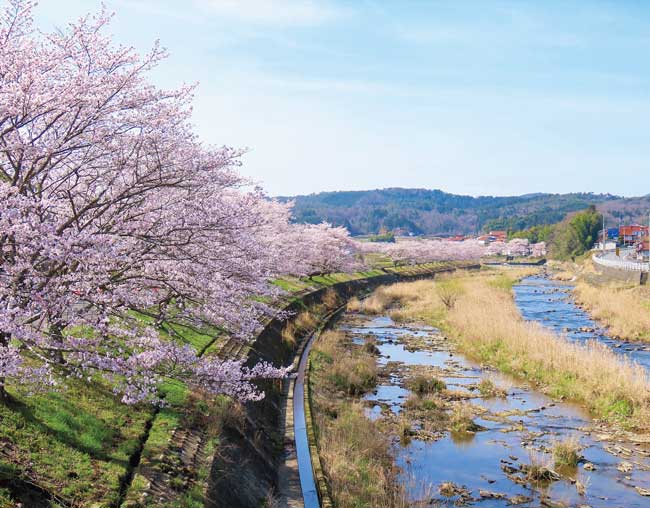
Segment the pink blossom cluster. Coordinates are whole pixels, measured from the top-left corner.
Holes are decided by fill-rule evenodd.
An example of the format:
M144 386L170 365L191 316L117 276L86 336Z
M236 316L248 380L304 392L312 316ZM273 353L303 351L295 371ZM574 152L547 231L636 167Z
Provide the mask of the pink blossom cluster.
M486 249L486 255L500 255L516 257L524 257L528 256L537 257L541 257L546 255L546 246L545 242L542 242L531 244L528 239L520 239L516 238L506 242L494 242L489 244Z
M191 347L160 338L156 327L168 319L191 326L213 325L244 340L253 336L263 316L274 312L272 303L280 291L268 281L282 273L307 274L348 269L355 265L355 246L344 229L322 225L291 225L291 206L270 200L237 173L242 151L203 145L190 129L192 86L163 91L147 82L147 75L166 55L157 45L141 58L131 49L114 45L104 33L111 17L104 12L82 18L64 30L45 35L35 28L32 17L33 3L25 0L10 0L0 19L0 391L8 380L44 385L44 375L54 368L85 380L97 376L111 380L126 404L155 399L160 380L172 375L209 392L230 394L246 400L260 398L251 381L258 378L283 376L285 372L265 364L247 370L238 362L199 357ZM133 312L149 315L153 323L146 328ZM28 363L41 365L38 377Z

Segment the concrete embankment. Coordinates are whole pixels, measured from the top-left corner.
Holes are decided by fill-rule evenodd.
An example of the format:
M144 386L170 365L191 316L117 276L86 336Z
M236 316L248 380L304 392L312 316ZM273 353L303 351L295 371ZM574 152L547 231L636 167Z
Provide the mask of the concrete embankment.
M259 508L268 499L284 497L283 503L287 506L302 506L302 498L295 461L295 445L292 441L292 424L290 390L291 380L287 380L263 383L266 395L263 401L247 403L244 425L225 427L218 452L213 462L207 494L206 506L213 508ZM246 363L252 365L260 361L266 361L277 365L287 366L292 364L305 341L313 333L313 329L305 331L293 341L283 340L283 332L303 311L308 310L320 320L354 296L371 290L380 285L406 280L434 277L438 273L456 270L456 266L422 269L415 268L407 272L386 274L369 278L343 282L308 293L285 308L292 315L288 320L274 319L267 324L252 345ZM478 265L467 264L461 268L478 268Z

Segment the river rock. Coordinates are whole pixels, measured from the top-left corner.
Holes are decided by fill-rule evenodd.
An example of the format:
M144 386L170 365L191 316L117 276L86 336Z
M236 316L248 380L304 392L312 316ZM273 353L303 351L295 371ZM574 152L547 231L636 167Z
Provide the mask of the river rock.
M531 497L524 495L518 495L512 497L508 499L508 504L513 505L517 505L531 502L533 500Z
M459 496L464 497L471 497L471 492L467 488L463 486L459 486L452 482L444 482L439 485L439 492L442 496L447 497Z
M636 486L635 489L640 495L646 497L650 497L650 489L645 489L638 486Z
M583 468L588 471L595 471L596 469L595 465L593 463L587 462L583 465Z
M501 468L505 473L512 474L518 472L518 469L509 465L505 464L501 464Z
M626 461L622 462L617 466L617 470L624 473L630 472L633 468L633 465L629 462L624 462Z
M503 493L498 493L490 491L484 490L479 490L479 494L481 498L488 499L503 499L507 497L507 495Z

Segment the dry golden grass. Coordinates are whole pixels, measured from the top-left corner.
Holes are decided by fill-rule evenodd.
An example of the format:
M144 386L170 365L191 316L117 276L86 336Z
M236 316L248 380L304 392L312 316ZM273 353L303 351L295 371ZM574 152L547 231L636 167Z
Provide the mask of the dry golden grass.
M342 331L326 331L319 338L310 355L312 368L310 380L320 455L336 507L343 508L370 507L407 508L405 494L397 479L398 472L394 465L390 438L377 423L370 420L365 416L362 404L351 396L358 395L376 384L375 357L363 347L351 344Z
M416 301L418 296L413 293L420 287L428 287L430 281L418 281L392 284L387 286L381 286L374 291L369 297L360 302L362 310L369 314L381 314L387 311L394 312L399 312L400 308L394 308L398 304L402 305L407 302ZM356 301L353 305L355 307Z
M545 329L540 325L523 320L514 302L510 289L512 283L524 272L511 271L507 272L483 272L456 278L463 290L453 307L447 310L436 295L436 281L422 281L398 284L394 294L404 295L399 299L403 305L396 316L401 319L426 320L445 329L456 338L460 347L466 354L507 372L532 381L554 397L572 399L583 403L598 416L618 420L639 430L650 431L650 382L643 368L618 356L603 344L592 340L584 345L571 342Z
M650 291L645 287L638 286L630 288L610 286L597 287L581 281L575 288L575 297L592 315L596 319L609 327L611 333L630 340L650 341Z
M398 283L389 286L379 287L371 297L371 298L380 293L382 299L393 302L390 311L390 317L397 321L412 321L417 320L432 321L440 317L444 310L444 306L435 289L437 283L432 280L423 280L419 281ZM398 301L400 305L395 305Z
M328 288L322 298L322 302L327 308L327 309L331 310L339 306L339 297L336 292L332 288Z
M391 306L396 300L387 294L380 288L374 292L362 302L363 307L363 311L369 314L381 314Z
M554 280L562 281L566 282L573 281L576 279L576 274L570 271L561 271L557 272L554 272L550 277Z
M362 310L363 306L362 302L355 296L348 301L346 309L350 312L358 312Z
M582 448L579 441L574 435L562 441L557 441L553 443L552 452L555 468L563 467L576 467L582 458L581 452Z
M320 452L326 474L329 480L335 504L338 508L354 508L358 507L379 508L407 508L408 504L403 491L397 482L397 473L394 466L390 443L377 424L367 419L363 413L363 407L359 404L353 404L344 408L335 420L321 423Z
M296 336L296 328L292 320L287 322L282 330L281 336L283 342L293 347L297 343Z
M364 348L349 349L344 346L345 334L339 331L326 331L320 337L314 348L315 353L322 360L326 360L327 368L321 373L321 382L325 383L325 387L333 391L339 391L351 395L358 395L366 392L374 387L377 381L376 362L374 355Z
M510 292L489 284L485 277L473 277L462 281L467 291L445 318L465 351L504 370L545 385L551 395L579 400L584 403L599 416L620 417L645 428L650 428L650 384L643 368L618 356L600 342L591 341L584 345L571 342L548 331L538 324L524 321L517 309Z
M307 331L315 329L318 322L317 318L309 311L303 311L294 319L295 327L301 331Z

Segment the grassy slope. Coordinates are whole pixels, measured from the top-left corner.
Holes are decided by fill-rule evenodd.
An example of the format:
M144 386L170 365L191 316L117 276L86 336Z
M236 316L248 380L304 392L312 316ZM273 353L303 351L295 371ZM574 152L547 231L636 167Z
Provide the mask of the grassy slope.
M95 502L114 503L117 499L121 479L126 473L130 457L137 447L151 413L151 409L133 409L117 403L109 387L91 386L77 380L69 381L67 389L61 392L31 396L19 387L9 387L14 401L9 405L0 405L1 447L0 478L10 478L18 475L66 500L90 505ZM13 506L8 498L8 490L2 489L0 505Z
M122 482L130 471L129 461L139 449L143 438L147 435L147 426L154 416L154 409L146 406L129 407L120 403L108 385L96 383L90 384L77 380L58 379L63 385L59 391L33 395L17 386L9 386L9 391L14 400L10 405L0 405L0 508L13 506L5 481L16 477L34 484L64 500L77 506L113 506L118 502ZM147 454L152 455L161 449L161 442L167 443L167 429L177 426L187 412L186 401L188 391L182 383L166 382L161 389L169 405L157 414L146 445ZM174 330L176 339L191 344L198 350L202 350L213 342L216 330L207 330L203 333L173 324L165 324L167 330ZM163 336L170 336L163 330Z

